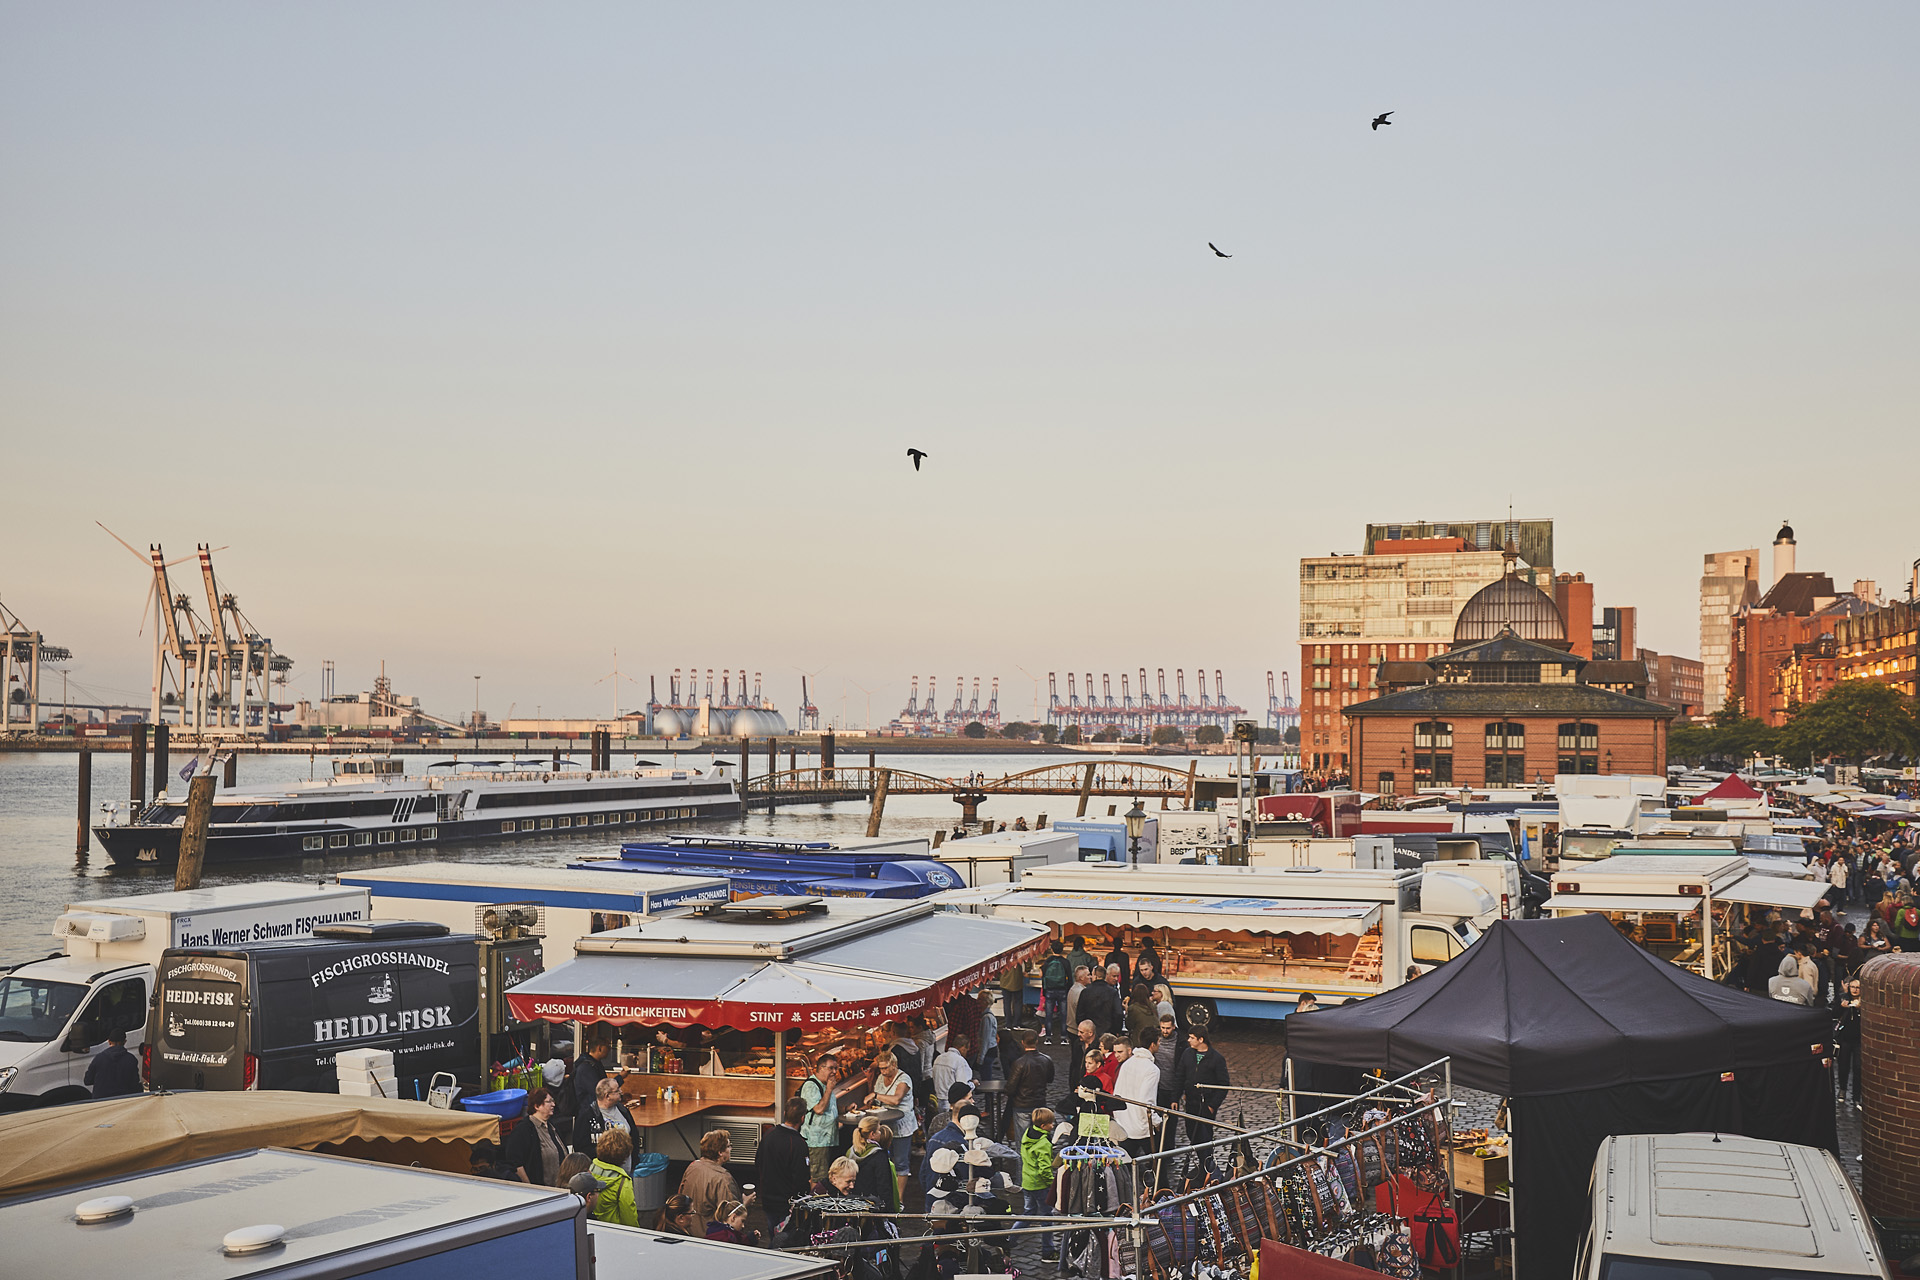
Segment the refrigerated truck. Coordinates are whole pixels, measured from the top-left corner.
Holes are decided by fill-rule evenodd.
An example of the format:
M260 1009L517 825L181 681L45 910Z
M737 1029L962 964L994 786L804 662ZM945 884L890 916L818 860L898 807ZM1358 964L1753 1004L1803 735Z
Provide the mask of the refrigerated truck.
M632 924L641 919L689 910L700 904L728 901L729 885L725 877L578 868L435 862L342 873L339 883L369 892L376 916L438 922L455 932L485 935L494 932L488 914L509 906L531 906L538 919L527 931L541 937L557 956L570 956L579 937Z
M0 1110L17 1110L87 1098L85 1076L93 1057L107 1048L112 1031L125 1031L129 1050L140 1053L157 962L168 947L228 944L308 937L317 926L367 920L372 912L365 888L261 881L256 883L74 902L53 922L52 934L64 948L48 958L16 966L0 978Z
M1272 868L1315 866L1335 870L1392 869L1402 863L1395 840L1404 837L1358 836L1344 840L1323 839L1255 840L1249 846L1249 865ZM1479 884L1489 895L1490 909L1472 922L1484 932L1496 920L1524 914L1520 866L1510 860L1482 858L1476 837L1461 837L1465 849L1447 851L1456 855L1439 859L1415 860L1414 870L1448 872Z
M1073 832L1049 828L1037 830L992 832L948 841L939 850L941 864L960 874L968 887L1017 882L1023 871L1056 862L1077 860L1080 854L1079 836Z
M1051 925L1060 933L1104 935L1119 930L1134 944L1151 935L1182 1017L1191 1021L1196 1007L1212 1015L1284 1018L1307 990L1324 1004L1337 1004L1399 987L1410 969L1424 973L1460 954L1481 936L1473 921L1498 915L1497 903L1480 885L1452 873L1394 869L1338 870L1313 866L1289 867L1178 865L1141 866L1081 863L1030 870L1015 889L962 891L942 898L953 906L973 906L985 914Z

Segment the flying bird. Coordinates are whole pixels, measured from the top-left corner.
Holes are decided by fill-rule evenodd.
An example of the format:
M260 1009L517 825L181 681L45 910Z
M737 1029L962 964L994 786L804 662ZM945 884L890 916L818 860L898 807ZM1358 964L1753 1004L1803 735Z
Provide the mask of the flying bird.
M1234 255L1227 254L1219 250L1212 242L1208 242L1211 250L1218 256L1222 258L1230 258Z
M1390 111L1376 116L1371 123L1371 128L1375 131L1384 124L1389 126L1393 123L1389 118L1394 112Z
M907 455L912 458L914 467L916 472L920 470L921 462L927 455L924 451L911 447L906 450Z

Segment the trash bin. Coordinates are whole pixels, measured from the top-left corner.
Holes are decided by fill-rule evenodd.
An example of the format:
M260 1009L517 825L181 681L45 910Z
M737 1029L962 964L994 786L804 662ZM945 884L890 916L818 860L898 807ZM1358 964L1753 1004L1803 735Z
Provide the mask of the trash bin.
M635 1209L642 1212L657 1211L662 1207L666 1197L665 1186L669 1161L664 1153L649 1153L635 1157L632 1177Z

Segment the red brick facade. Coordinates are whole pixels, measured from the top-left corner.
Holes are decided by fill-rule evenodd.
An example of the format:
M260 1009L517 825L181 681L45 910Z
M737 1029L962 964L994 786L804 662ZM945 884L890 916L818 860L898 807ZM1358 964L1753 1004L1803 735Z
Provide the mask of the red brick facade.
M1565 758L1593 765L1570 771L1610 774L1664 775L1667 761L1667 722L1659 718L1589 717L1571 722L1567 716L1464 719L1457 714L1444 721L1426 713L1414 715L1363 715L1350 718L1353 785L1362 790L1401 794L1447 782L1465 786L1514 785L1510 777L1489 785L1487 756L1498 756L1507 771L1518 760L1523 782L1552 781ZM1451 743L1445 778L1415 777L1420 758L1443 754L1434 741L1416 742L1416 728L1423 723L1451 723ZM1520 725L1520 751L1508 751L1511 730L1495 735L1496 748L1488 750L1488 724ZM1561 728L1569 722L1590 725L1595 732L1586 735L1574 730L1562 750Z
M1920 955L1889 955L1870 960L1860 972L1862 991L1861 1086L1868 1103L1862 1123L1864 1195L1869 1211L1877 1217L1920 1218Z

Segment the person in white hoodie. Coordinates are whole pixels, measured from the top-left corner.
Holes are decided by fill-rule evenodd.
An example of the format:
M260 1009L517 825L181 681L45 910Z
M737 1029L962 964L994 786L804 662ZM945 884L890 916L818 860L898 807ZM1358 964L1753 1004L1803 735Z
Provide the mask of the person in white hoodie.
M1158 1026L1147 1026L1135 1030L1131 1036L1132 1052L1121 1065L1115 1077L1114 1095L1127 1101L1127 1105L1114 1116L1114 1124L1120 1130L1121 1146L1136 1156L1147 1154L1151 1150L1153 1129L1161 1120L1159 1113L1150 1109L1158 1100L1160 1070L1153 1051L1159 1040Z

